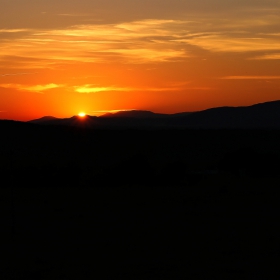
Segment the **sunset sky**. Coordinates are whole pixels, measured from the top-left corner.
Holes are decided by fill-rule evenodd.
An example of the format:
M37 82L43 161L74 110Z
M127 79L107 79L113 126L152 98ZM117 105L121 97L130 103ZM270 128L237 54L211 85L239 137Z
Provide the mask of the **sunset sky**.
M0 0L0 119L28 120L45 116L68 117L83 112L90 115L99 115L104 112L135 109L166 113L201 110L211 107L248 105L261 102L280 99L280 0Z

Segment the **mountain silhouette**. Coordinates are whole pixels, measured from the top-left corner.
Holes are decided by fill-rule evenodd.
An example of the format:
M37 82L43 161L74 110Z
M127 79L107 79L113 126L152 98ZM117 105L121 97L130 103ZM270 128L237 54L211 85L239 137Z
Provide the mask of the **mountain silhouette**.
M38 124L45 122L56 120L58 120L58 118L51 116L44 116L44 117L30 121L32 123L40 123Z
M101 116L101 118L107 117L122 118L144 118L142 119L149 118L159 118L169 116L165 114L160 114L149 111L141 110L131 110L129 111L120 111L116 113L112 114L113 113L108 113L104 115Z
M263 129L268 128L280 128L280 101L272 101L253 105L249 106L237 107L223 107L213 108L191 114L186 118L179 118L178 123L194 128L194 127L199 128L238 128L242 129L253 128L259 128Z
M49 116L29 121L29 123L44 125L54 125L73 126L83 126L90 127L96 125L96 121L94 121L98 118L94 116L90 116L86 115L83 119L81 117L77 116L73 116L69 118L57 118Z
M237 107L220 107L207 109L202 111L192 112L185 112L173 114L159 114L149 111L134 110L130 111L122 111L115 113L108 113L99 117L87 115L84 119L77 116L61 119L49 116L30 121L30 123L49 125L83 126L95 128L108 128L112 129L127 128L154 128L158 129L163 128L185 128L208 129L280 129L280 101L272 101L249 106Z

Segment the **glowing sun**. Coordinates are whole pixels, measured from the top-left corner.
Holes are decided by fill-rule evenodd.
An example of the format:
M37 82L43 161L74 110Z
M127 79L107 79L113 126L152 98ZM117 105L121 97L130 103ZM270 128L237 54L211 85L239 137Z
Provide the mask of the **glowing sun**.
M87 115L83 112L82 112L78 113L78 115L79 117L83 118Z

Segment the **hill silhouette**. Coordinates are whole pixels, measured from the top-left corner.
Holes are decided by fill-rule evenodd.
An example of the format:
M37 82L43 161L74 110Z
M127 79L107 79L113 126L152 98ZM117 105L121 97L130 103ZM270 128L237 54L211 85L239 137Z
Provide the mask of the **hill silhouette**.
M128 111L121 111L113 114L109 113L97 117L88 115L82 119L77 116L69 118L60 119L52 117L44 117L40 119L30 121L30 123L49 125L83 126L94 128L107 128L111 129L116 128L151 128L155 129L170 128L219 129L280 129L280 101L272 101L249 106L237 107L223 107L211 108L206 110L194 112L185 112L173 114L160 114L147 111L136 110Z
M150 118L156 118L165 117L168 115L164 114L158 114L150 111L138 110L130 110L128 111L121 111L111 114L113 113L108 113L101 116L101 118L107 117L120 118L143 118L141 119Z
M30 122L37 123L43 122L46 121L51 121L59 119L58 118L51 116L44 116L44 117L30 121Z

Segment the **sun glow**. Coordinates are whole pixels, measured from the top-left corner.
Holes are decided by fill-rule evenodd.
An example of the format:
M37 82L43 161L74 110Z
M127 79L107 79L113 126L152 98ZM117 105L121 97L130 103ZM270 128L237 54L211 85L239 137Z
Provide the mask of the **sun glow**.
M87 115L83 112L79 112L81 113L78 113L78 116L81 118L83 118Z

